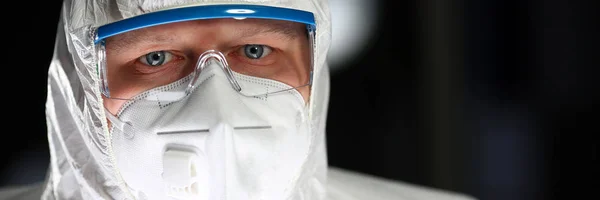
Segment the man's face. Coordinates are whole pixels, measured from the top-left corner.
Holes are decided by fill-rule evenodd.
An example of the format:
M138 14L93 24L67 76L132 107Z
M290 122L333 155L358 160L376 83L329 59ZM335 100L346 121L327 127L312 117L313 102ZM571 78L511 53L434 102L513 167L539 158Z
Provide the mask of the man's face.
M112 96L116 96L130 98L144 91L176 81L190 74L195 69L198 56L208 50L217 50L224 54L231 69L238 73L276 80L294 86L308 82L311 62L310 53L310 46L305 25L292 22L257 19L213 19L173 23L145 28L113 36L106 39L106 60L108 84ZM125 101L104 98L104 105L112 114L116 114ZM302 87L297 89L307 103L309 96L309 87Z

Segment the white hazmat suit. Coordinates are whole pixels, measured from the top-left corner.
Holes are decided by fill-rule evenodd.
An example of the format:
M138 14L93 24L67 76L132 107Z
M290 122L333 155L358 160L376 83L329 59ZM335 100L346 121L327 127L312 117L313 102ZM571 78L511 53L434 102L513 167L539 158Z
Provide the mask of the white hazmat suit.
M451 199L460 200L473 198L466 195L388 180L332 167L328 167L325 143L325 128L329 91L329 75L326 58L331 39L328 2L324 0L160 0L153 1L137 0L64 0L54 54L49 71L46 110L49 144L51 159L46 181L40 184L0 192L0 198L18 199L152 199L164 193L152 176L158 173L165 175L169 171L159 172L152 171L168 165L155 166L141 158L140 166L124 166L117 162L124 159L134 160L140 157L133 154L123 157L119 153L133 150L122 143L119 135L114 135L109 127L107 118L111 118L104 108L101 89L101 79L97 70L97 50L92 28L148 13L184 7L230 4L244 4L296 9L313 13L316 27L311 90L306 114L300 123L305 137L291 137L285 140L303 142L290 152L283 150L275 153L260 149L261 145L245 145L246 151L257 152L268 164L269 160L288 158L295 165L289 166L284 163L273 163L271 171L261 169L262 165L240 160L243 156L236 150L242 141L252 143L254 139L233 135L233 128L222 122L211 128L230 135L206 139L221 142L215 145L209 144L207 156L211 156L209 148L227 146L219 155L225 156L221 162L223 169L208 171L221 175L198 187L207 195L196 196L214 199L335 199L345 200L364 199L404 199L409 200L432 199L440 200ZM270 144L268 140L276 140L284 137L265 137L263 143L276 150L287 145ZM208 88L199 87L198 90L215 91L219 92L224 84L206 84ZM212 80L226 82L224 78L218 79L220 73L217 69ZM170 195L174 199L186 199L186 196ZM211 104L193 107L199 109L215 105ZM290 109L291 112L303 113L302 109ZM254 105L247 102L236 102L240 105ZM135 119L143 114L131 114ZM232 163L243 163L242 167L236 166ZM187 155L175 153L174 157ZM153 166L142 166L144 162ZM138 132L135 137L140 137Z

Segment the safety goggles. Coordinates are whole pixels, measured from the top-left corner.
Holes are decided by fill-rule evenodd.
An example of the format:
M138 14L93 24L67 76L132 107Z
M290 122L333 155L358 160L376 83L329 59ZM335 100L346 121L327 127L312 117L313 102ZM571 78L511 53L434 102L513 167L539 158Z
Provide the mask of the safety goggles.
M101 92L105 98L119 100L141 99L155 101L178 101L189 95L200 82L199 78L205 67L213 62L218 62L234 90L245 96L262 96L310 86L312 82L313 62L315 43L315 21L313 13L287 8L253 5L207 5L177 8L149 13L126 19L101 26L96 29L94 41L96 45L97 57L97 72L101 80ZM239 84L246 77L257 78L279 84L283 83L286 87L249 88L247 84Z

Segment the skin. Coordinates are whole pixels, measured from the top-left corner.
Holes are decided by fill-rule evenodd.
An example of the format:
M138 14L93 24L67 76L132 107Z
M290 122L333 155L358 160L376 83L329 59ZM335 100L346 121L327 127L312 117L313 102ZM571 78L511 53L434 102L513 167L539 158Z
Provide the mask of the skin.
M112 97L130 98L143 91L175 81L191 73L200 54L208 50L217 50L223 53L226 57L231 69L239 73L276 80L292 86L298 86L307 83L310 71L310 47L305 25L299 23L260 19L246 19L242 20L228 19L209 19L174 23L144 28L113 36L106 39L106 47L107 71L110 90ZM153 67L144 62L147 54L159 51L167 52L171 56L162 65ZM244 52L245 45L263 45L265 50L261 58L253 59ZM126 101L117 99L109 99L104 96L104 106L114 115ZM297 89L307 103L309 96L309 87L302 87Z

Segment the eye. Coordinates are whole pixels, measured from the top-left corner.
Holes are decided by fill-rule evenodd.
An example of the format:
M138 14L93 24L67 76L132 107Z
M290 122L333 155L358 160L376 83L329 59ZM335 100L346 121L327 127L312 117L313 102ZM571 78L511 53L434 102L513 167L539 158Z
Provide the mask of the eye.
M243 49L244 51L244 55L249 58L252 59L259 59L264 57L268 55L272 52L272 49L269 47L264 45L248 44L250 45L245 45Z
M149 66L155 67L160 66L164 64L169 62L172 58L174 56L170 53L165 51L154 51L156 52L152 52L140 57L139 60L140 62Z

